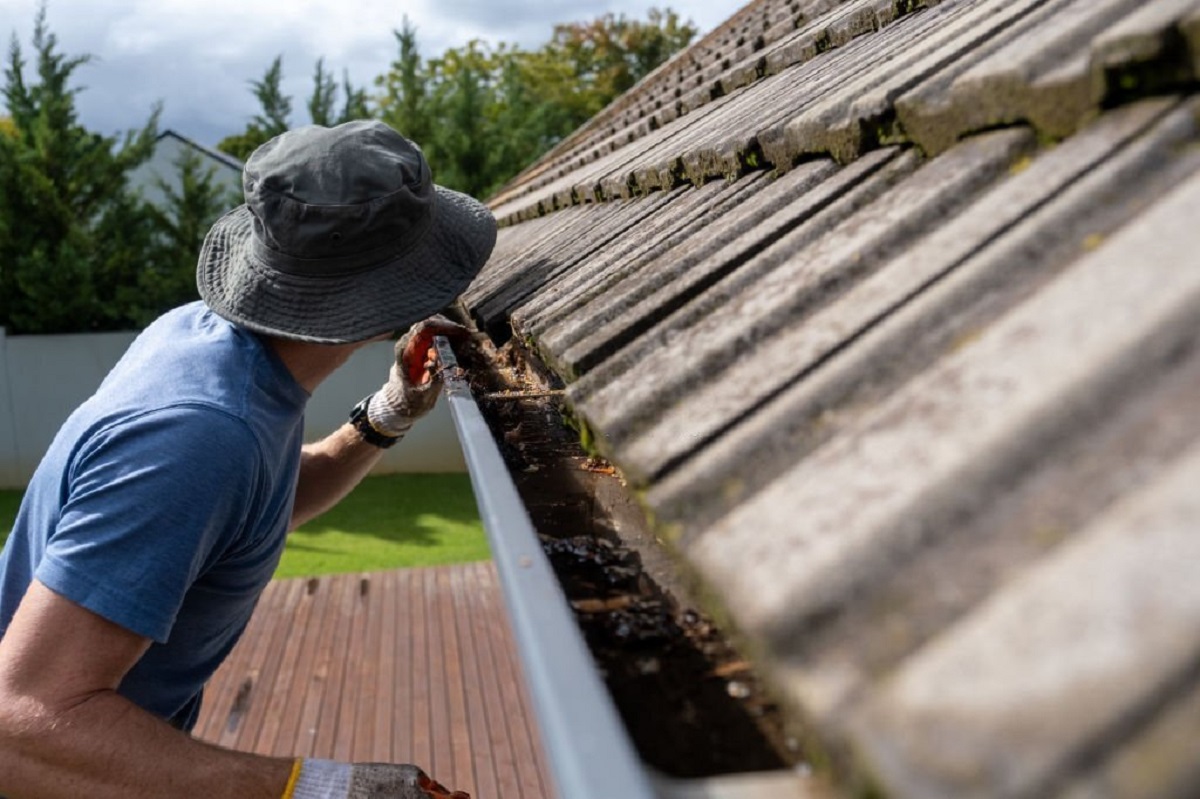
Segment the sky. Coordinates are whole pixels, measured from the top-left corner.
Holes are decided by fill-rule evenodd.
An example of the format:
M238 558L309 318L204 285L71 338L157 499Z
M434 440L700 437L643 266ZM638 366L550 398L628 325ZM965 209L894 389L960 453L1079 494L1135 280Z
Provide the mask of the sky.
M259 108L249 83L262 77L276 55L283 55L284 91L293 97L293 125L308 122L304 104L312 90L312 74L318 57L340 80L345 70L356 87L364 87L385 71L398 52L393 31L400 28L405 15L416 28L421 55L431 58L476 38L535 47L549 40L554 23L591 19L609 12L643 20L651 7L671 7L705 33L731 17L747 0L697 0L679 5L649 0L577 0L569 4L538 0L147 0L46 0L48 29L58 37L59 52L71 56L90 55L94 60L76 70L77 108L87 128L109 136L143 126L157 101L163 103L160 130L170 129L209 147L242 129ZM8 43L15 35L27 60L32 56L31 39L39 0L0 0L0 34L5 35L4 62L8 63Z

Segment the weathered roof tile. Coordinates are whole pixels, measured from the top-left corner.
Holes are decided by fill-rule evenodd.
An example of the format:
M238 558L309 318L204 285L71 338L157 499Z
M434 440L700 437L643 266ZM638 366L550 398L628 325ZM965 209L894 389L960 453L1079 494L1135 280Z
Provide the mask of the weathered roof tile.
M1045 135L1058 138L1076 131L1118 87L1121 73L1134 64L1172 60L1163 43L1179 18L1181 6L1195 3L1144 3L1140 0L1091 1L1051 4L1035 10L976 56L953 69L944 70L896 101L897 115L905 133L928 152L935 153L945 149L966 132L1027 120Z
M669 520L697 515L696 528L709 513L697 514L720 497L730 506L741 501L787 463L799 460L818 443L838 434L844 421L928 366L933 358L974 338L1000 307L1031 290L1025 286L1041 280L1042 270L1061 268L1055 250L1064 247L1072 257L1080 251L1082 240L1119 222L1124 203L1104 208L1110 218L1097 218L1095 199L1128 185L1131 175L1148 183L1138 198L1145 203L1163 183L1178 178L1177 170L1158 171L1152 167L1189 135L1193 125L1189 110L1169 101L1152 101L1114 113L1070 142L1018 165L1009 179L1000 182L965 212L945 220L911 247L895 253L885 268L845 293L838 302L797 326L793 354L808 374L767 403L654 484L646 498L654 511ZM1158 123L1161 132L1124 153L1120 149Z
M467 310L500 340L513 328L566 383L569 403L641 499L655 524L757 658L787 706L810 723L841 778L894 796L1187 795L1200 788L1195 745L1200 601L1190 579L1200 418L1194 398L1200 390L1200 103L1200 0L950 0L940 3L758 1L577 132L493 202L504 222L496 254L466 298Z
M1087 404L1105 401L1106 381L1152 379L1161 366L1146 349L1153 340L1165 354L1194 337L1200 317L1200 270L1187 268L1198 240L1184 220L1200 211L1200 177L1162 201L1136 225L1080 259L1080 263L869 414L830 445L814 453L697 538L687 551L717 585L746 628L761 634L781 625L791 630L795 620L821 613L875 568L887 568L891 552L917 544L927 518L943 519L953 504L973 502L1010 469L1022 467L1048 435L1066 435L1074 423L1088 419ZM763 529L777 529L782 535L762 536ZM1173 291L1160 291L1165 280L1171 280Z
M668 344L640 363L636 371L611 383L581 406L609 436L609 446L622 450L621 466L640 479L652 479L811 369L846 342L852 317L862 325L901 302L919 286L891 280L894 293L843 310L840 296L890 262L893 256L968 204L998 176L1004 175L1033 139L1023 131L1001 132L968 143L921 167L876 200L830 229L810 247L795 248L786 240L759 257L784 261L752 282L738 279L739 289L692 327L677 332ZM639 378L644 369L657 375L653 383ZM743 268L753 271L758 266L753 260ZM818 216L806 224L825 225Z
M761 274L775 267L791 252L819 238L826 226L833 226L877 198L916 166L919 160L914 154L884 150L831 176L765 217L758 207L747 205L743 213L733 217L734 235L726 246L707 247L704 261L682 276L672 269L675 279L645 301L642 312L653 320L636 339L582 375L568 388L574 401L581 406L592 401L592 397L621 376L641 368L645 362L682 331L703 320L711 311L723 307L743 285L755 282ZM785 191L792 183L781 183ZM811 176L807 169L800 176Z
M1156 483L1123 499L1057 551L1016 579L930 646L918 653L882 685L860 723L861 736L895 796L926 799L1005 795L1048 795L1074 765L1107 738L1155 705L1194 668L1197 656L1195 631L1200 628L1200 582L1195 579L1194 564L1200 560L1200 537L1195 534L1195 520L1200 517L1200 451L1198 447L1170 466ZM1190 214L1200 211L1199 192L1191 202ZM1058 653L1053 659L1035 656L1049 648Z

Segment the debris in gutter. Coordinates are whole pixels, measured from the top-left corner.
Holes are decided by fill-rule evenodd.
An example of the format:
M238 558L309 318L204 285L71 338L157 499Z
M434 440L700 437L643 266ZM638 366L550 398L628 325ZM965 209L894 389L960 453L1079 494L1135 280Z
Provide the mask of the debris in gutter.
M646 528L643 512L630 497L617 470L607 461L582 449L578 433L565 425L564 390L510 341L499 353L483 340L470 352L458 352L460 364L466 366L471 385L595 660L641 758L663 774L683 779L804 766L795 731L787 729L783 716L746 659L739 654L712 621L692 604L669 556Z
M616 469L609 463L602 459L594 457L588 457L580 467L583 470L599 474L612 475L617 475Z
M486 394L481 397L482 400L496 401L507 400L531 400L562 396L566 393L560 389L552 389L550 390L522 390L496 391Z

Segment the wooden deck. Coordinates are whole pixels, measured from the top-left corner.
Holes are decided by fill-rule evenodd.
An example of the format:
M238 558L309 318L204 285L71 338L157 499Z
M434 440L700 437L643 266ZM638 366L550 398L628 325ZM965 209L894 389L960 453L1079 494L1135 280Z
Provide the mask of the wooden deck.
M194 733L198 738L243 751L280 756L299 755L348 761L415 762L448 786L469 792L474 799L551 799L552 793L493 563L275 581L268 587L242 640L207 687L205 707Z

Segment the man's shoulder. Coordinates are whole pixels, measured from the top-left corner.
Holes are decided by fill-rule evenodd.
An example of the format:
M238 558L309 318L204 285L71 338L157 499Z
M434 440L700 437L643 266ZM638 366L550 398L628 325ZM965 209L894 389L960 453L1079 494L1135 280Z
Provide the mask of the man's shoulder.
M143 399L147 405L161 405L192 401L207 403L243 416L254 413L257 405L275 405L281 396L286 404L300 405L303 397L289 398L290 375L283 375L257 336L221 318L201 302L194 302L167 312L145 329L110 374L102 389L111 399L136 405Z
M165 464L175 461L193 466L208 462L221 471L234 464L247 464L246 455L251 455L250 463L256 461L260 455L257 437L245 419L218 404L188 399L156 405L111 416L96 426L81 443L79 455L86 459L91 454L102 453L101 458L106 461L118 455L124 463L152 463Z

